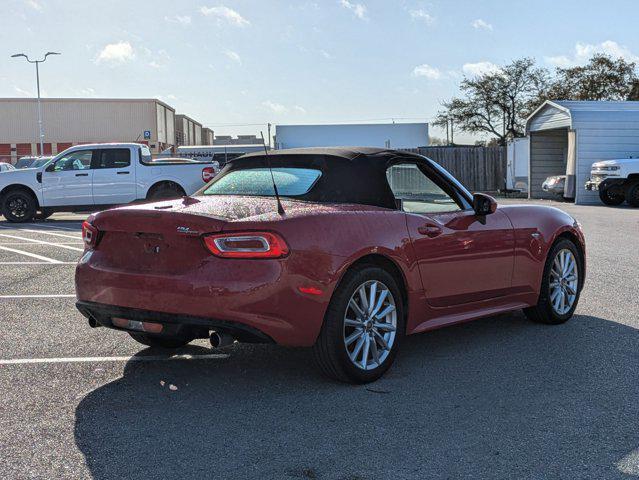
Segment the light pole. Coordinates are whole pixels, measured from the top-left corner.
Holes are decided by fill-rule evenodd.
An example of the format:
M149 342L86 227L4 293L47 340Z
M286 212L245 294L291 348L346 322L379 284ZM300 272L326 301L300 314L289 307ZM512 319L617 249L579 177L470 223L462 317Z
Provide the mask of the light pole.
M40 95L39 68L39 63L44 63L49 55L59 55L62 53L54 52L47 52L42 60L30 60L28 56L23 53L15 54L11 56L12 58L23 57L30 63L35 64L36 68L37 94L37 105L38 117L39 135L40 151L40 155L44 155L44 133L43 129L41 108Z

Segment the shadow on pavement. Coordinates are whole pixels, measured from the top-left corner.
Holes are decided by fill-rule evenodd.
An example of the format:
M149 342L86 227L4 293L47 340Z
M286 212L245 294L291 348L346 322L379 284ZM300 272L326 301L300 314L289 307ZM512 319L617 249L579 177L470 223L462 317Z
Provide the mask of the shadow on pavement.
M87 394L76 409L75 440L95 478L260 478L372 479L381 478L630 478L623 472L639 475L639 466L631 455L639 446L639 330L600 318L579 315L565 325L552 327L528 323L521 314L510 314L407 338L394 366L382 380L367 386L340 385L321 378L313 366L310 351L269 346L235 345L226 359L161 362L128 362L123 377ZM192 346L187 353L210 350Z

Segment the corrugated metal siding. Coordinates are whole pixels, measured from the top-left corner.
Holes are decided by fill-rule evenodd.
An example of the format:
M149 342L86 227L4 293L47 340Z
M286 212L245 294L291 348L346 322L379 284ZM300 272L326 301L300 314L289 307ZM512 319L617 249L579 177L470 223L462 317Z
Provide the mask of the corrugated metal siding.
M49 142L88 142L133 141L139 134L141 139L145 130L154 130L156 111L156 102L152 100L99 100L93 101L66 99L42 99L42 105L45 139ZM0 104L0 117L10 121L0 122L0 141L23 142L37 142L37 105L35 100L13 99L1 99Z
M570 127L571 123L570 115L566 112L550 105L548 105L540 111L535 116L529 123L528 128L530 132L542 130L546 130L566 127Z
M530 137L530 179L529 190L531 198L555 198L553 194L546 193L542 190L541 186L543 182L548 176L557 175L565 175L566 171L567 129L559 129L557 130L531 132Z

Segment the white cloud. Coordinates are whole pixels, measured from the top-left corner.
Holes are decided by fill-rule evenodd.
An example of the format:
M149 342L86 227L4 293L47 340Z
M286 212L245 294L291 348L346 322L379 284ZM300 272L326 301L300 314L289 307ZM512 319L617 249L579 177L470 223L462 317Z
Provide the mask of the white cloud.
M595 54L606 54L616 58L621 58L631 62L639 62L639 56L635 55L627 46L621 45L611 40L607 40L599 44L584 44L578 42L575 46L574 52L572 56L565 55L549 57L545 57L546 61L552 65L565 68L580 65L586 64L591 57Z
M467 63L463 65L462 69L465 74L473 76L481 76L481 75L497 73L501 71L500 67L491 62L485 61L474 63Z
M190 16L186 15L182 16L178 15L173 15L175 16L166 16L164 17L165 21L169 22L170 23L177 23L183 25L183 26L190 25L192 20Z
M431 15L426 11L422 9L417 9L415 10L410 10L409 13L412 19L422 21L429 25L433 24L434 20L435 20L433 16Z
M21 96L28 97L34 97L35 95L31 92L23 89L17 86L13 86L14 91L19 95Z
M262 103L262 107L263 106L270 110L274 113L279 114L287 113L288 112L288 108L281 104L268 100L263 102Z
M167 67L171 59L170 55L164 50L160 50L155 54L148 49L144 48L146 55L151 56L152 60L147 64L150 68L161 69Z
M413 71L413 76L420 77L425 77L429 79L434 80L441 79L442 75L440 70L427 64L422 64L415 67Z
M487 22L482 19L475 19L471 24L473 28L480 30L481 29L489 31L493 31L493 25Z
M87 88L80 89L78 92L79 95L83 97L96 97L96 90L90 87L85 87Z
M219 23L225 22L234 26L243 27L250 25L249 21L236 11L223 5L213 7L208 7L202 6L199 11L205 16L210 16L217 19Z
M240 55L236 52L231 50L227 50L223 52L225 56L234 62L241 65L242 61Z
M330 53L324 50L320 50L320 54L326 59L330 60L334 58Z
M96 65L102 63L114 65L127 63L135 58L135 54L133 48L129 42L120 41L119 43L108 44L100 51L95 60Z
M293 108L293 110L297 112L303 114L307 114L306 109L298 105L295 105Z
M353 3L348 0L339 0L339 3L342 7L352 11L353 14L358 18L363 20L367 18L367 10L366 6L360 3Z
M25 0L25 2L24 3L31 8L39 12L43 11L43 7L41 3L40 3L36 0Z

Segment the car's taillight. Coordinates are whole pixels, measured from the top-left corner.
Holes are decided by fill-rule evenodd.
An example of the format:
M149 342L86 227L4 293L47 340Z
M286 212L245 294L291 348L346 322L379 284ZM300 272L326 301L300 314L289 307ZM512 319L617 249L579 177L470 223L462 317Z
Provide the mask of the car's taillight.
M213 179L216 174L216 171L214 167L204 167L202 171L202 180L206 183Z
M225 258L278 258L286 256L289 252L288 246L283 238L279 234L268 232L233 232L235 233L205 235L203 238L206 248L214 255Z
M90 222L84 221L82 225L82 237L83 241L88 248L94 248L97 244L99 234L99 230L94 226Z

